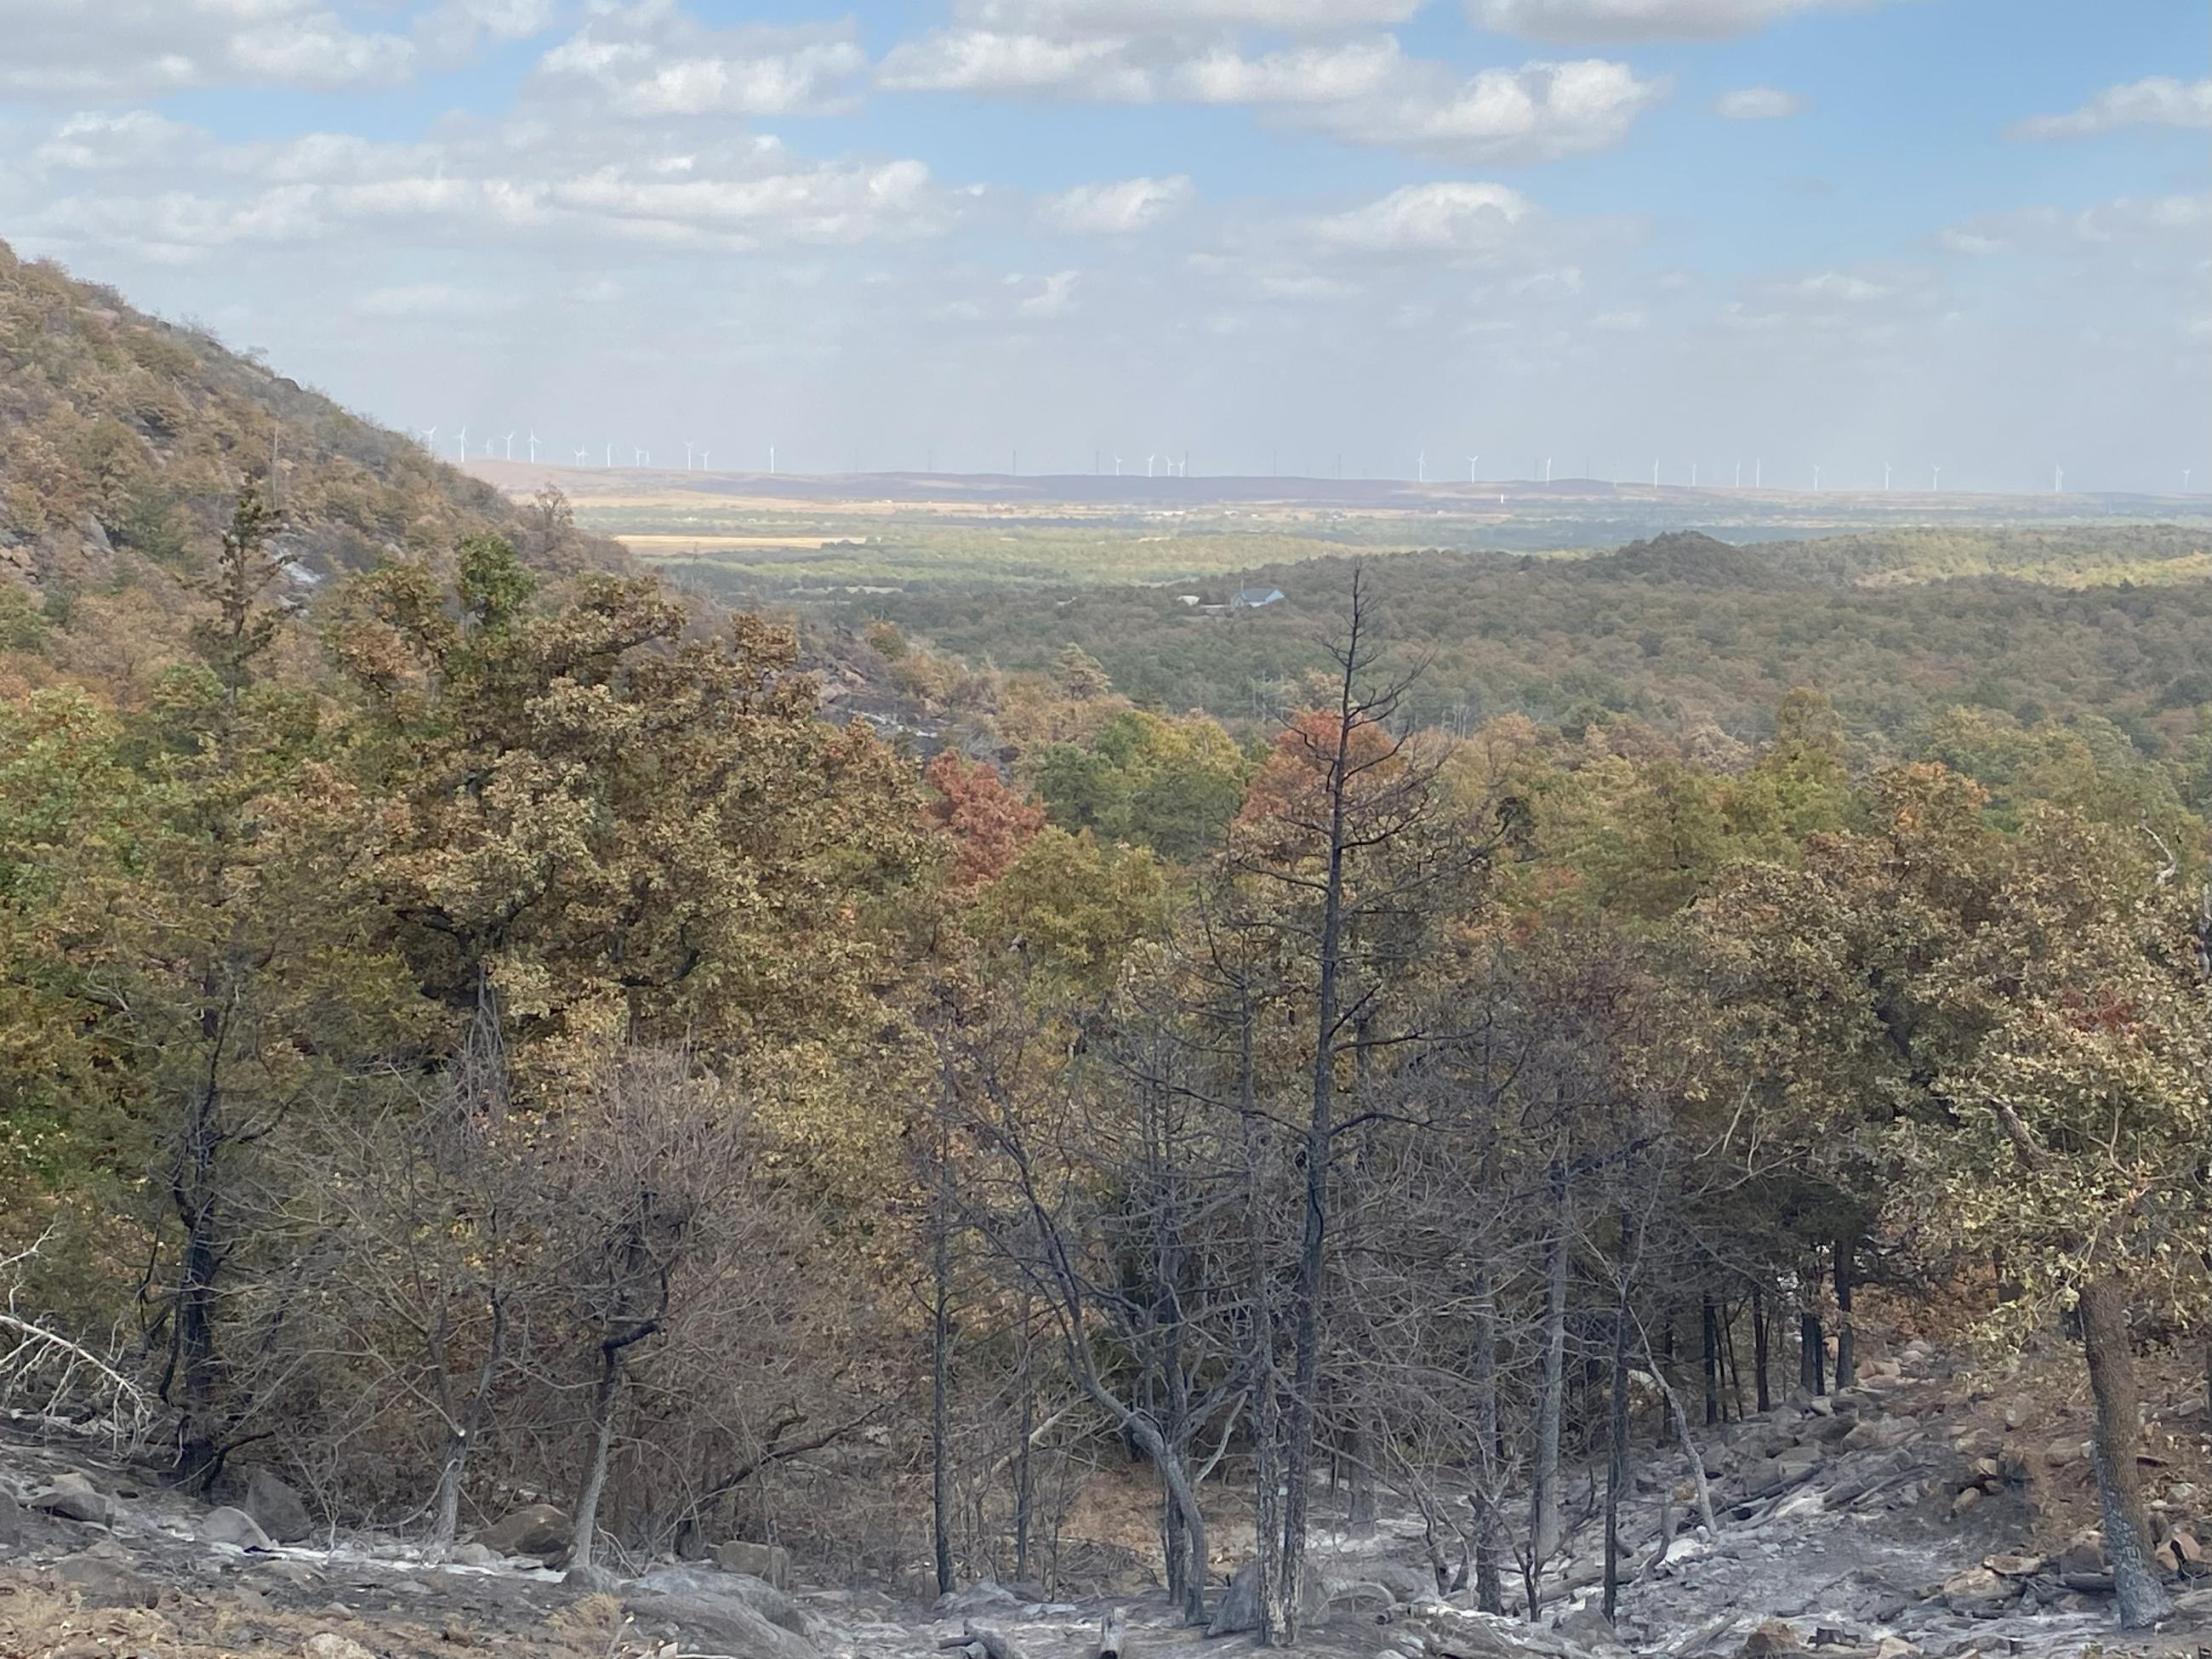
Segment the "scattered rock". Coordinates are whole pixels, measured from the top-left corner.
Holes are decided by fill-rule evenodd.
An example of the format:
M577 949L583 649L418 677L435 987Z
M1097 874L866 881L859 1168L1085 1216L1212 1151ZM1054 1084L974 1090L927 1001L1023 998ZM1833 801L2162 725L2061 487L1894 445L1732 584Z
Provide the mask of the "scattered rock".
M965 1590L951 1592L939 1597L933 1605L933 1612L940 1618L964 1619L979 1613L1006 1612L1020 1605L1020 1597L988 1577Z
M1773 1656L1795 1654L1802 1650L1802 1644L1796 1631L1787 1622L1778 1620L1770 1620L1761 1623L1747 1635L1740 1652L1747 1659L1772 1659Z
M288 1484L266 1468L255 1468L249 1477L243 1509L271 1540L283 1543L297 1542L308 1537L313 1529L313 1521L303 1501Z
M726 1596L745 1602L769 1622L793 1634L811 1639L817 1633L814 1623L786 1591L760 1577L727 1571L672 1566L653 1570L637 1581L637 1589L642 1592L679 1595L699 1595Z
M1960 1517L1980 1503L1984 1495L1979 1486L1969 1486L1954 1495L1950 1506L1950 1514L1954 1518Z
M496 1553L480 1541L472 1540L456 1547L450 1553L449 1559L456 1565L472 1567L487 1568L496 1566L501 1559Z
M1258 1629L1257 1561L1247 1562L1233 1577L1206 1632L1209 1637L1246 1632ZM1302 1588L1301 1616L1309 1620L1319 1620L1326 1607L1317 1575L1309 1574Z
M792 1577L789 1552L784 1547L730 1540L716 1546L715 1557L718 1565L726 1571L746 1575L764 1581L780 1591L789 1591Z
M2055 1441L2045 1450L2045 1463L2053 1469L2060 1469L2087 1460L2086 1444L2079 1441Z
M97 1547L63 1559L53 1569L58 1580L78 1591L87 1604L110 1607L153 1607L158 1601L157 1586L135 1571L125 1554L112 1547Z
M272 1547L270 1538L252 1516L239 1508L222 1506L211 1510L198 1524L198 1537L204 1543L231 1546L244 1549L268 1549Z
M337 1632L324 1632L310 1637L301 1649L304 1659L378 1659L374 1652L358 1642Z
M112 1515L112 1501L94 1488L88 1478L80 1473L71 1471L58 1475L47 1491L31 1497L30 1508L72 1521L98 1524L107 1524Z
M2008 1581L1984 1566L1976 1566L1947 1578L1941 1586L1944 1601L1953 1612L1965 1617L1990 1617L2003 1610L2015 1597L2015 1589Z
M556 1559L566 1552L571 1539L572 1523L564 1513L551 1504L535 1504L514 1511L492 1526L477 1533L476 1540L499 1555L533 1557L542 1561Z
M1624 1646L1612 1623L1606 1619L1599 1605L1591 1601L1556 1620L1552 1627L1559 1634L1589 1648L1619 1650Z
M2185 1528L2177 1528L2166 1541L2181 1564L2194 1565L2201 1563L2205 1558L2204 1548L2191 1531Z
M2045 1559L2039 1556L2010 1555L1993 1555L1984 1559L1983 1565L1991 1571L2005 1577L2020 1578L2030 1577L2042 1571Z
M626 1613L643 1623L672 1626L686 1635L712 1643L717 1650L742 1656L742 1659L819 1659L813 1642L769 1620L735 1587L744 1581L738 1577L671 1569L632 1586L622 1603ZM681 1574L684 1588L653 1588L653 1581L673 1586Z
M568 1567L562 1576L562 1584L588 1594L611 1594L620 1589L623 1580L609 1568L596 1565L580 1565Z

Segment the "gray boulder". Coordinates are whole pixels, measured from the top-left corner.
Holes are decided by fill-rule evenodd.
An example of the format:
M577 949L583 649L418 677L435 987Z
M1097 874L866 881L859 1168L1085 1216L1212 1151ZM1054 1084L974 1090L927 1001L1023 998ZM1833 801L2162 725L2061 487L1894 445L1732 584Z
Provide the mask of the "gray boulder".
M1257 1561L1247 1562L1233 1577L1206 1631L1208 1637L1249 1632L1258 1629ZM1327 1608L1326 1590L1316 1574L1308 1573L1301 1588L1300 1612L1303 1620L1319 1623Z
M819 1659L818 1650L810 1639L771 1620L755 1606L738 1576L673 1567L658 1571L632 1586L623 1602L624 1611L641 1624L670 1626L735 1659Z
M454 1564L469 1567L487 1568L497 1565L501 1559L496 1553L480 1542L473 1540L459 1546L451 1552L450 1559Z
M25 1523L23 1509L13 1493L4 1486L0 1486L0 1550L12 1550L21 1546L23 1540Z
M568 1548L573 1524L564 1513L550 1504L535 1504L516 1510L477 1534L477 1541L502 1556L526 1556L545 1560L556 1559Z
M242 1549L268 1549L272 1547L270 1539L252 1516L239 1508L226 1506L213 1510L200 1522L197 1533L201 1542L236 1547Z
M717 1546L714 1553L717 1565L727 1571L746 1575L764 1581L782 1592L791 1589L791 1563L788 1551L781 1547L741 1540L727 1540Z
M812 1639L817 1632L807 1615L789 1595L762 1577L738 1572L683 1566L657 1568L637 1581L639 1589L646 1592L678 1595L705 1594L732 1597L745 1602L769 1621L793 1634Z
M112 1501L93 1486L87 1476L72 1470L57 1476L48 1489L30 1498L30 1508L65 1519L86 1523L106 1524L112 1515Z
M301 1498L286 1483L266 1468L254 1468L250 1475L242 1508L271 1540L289 1544L307 1539L313 1531L313 1520Z
M964 1619L979 1613L1006 1613L1020 1607L1022 1598L988 1577L968 1589L941 1595L933 1604L933 1611L939 1618Z
M156 1586L133 1569L127 1557L107 1540L103 1544L64 1559L55 1565L56 1577L78 1592L88 1604L106 1607L152 1607L159 1598Z

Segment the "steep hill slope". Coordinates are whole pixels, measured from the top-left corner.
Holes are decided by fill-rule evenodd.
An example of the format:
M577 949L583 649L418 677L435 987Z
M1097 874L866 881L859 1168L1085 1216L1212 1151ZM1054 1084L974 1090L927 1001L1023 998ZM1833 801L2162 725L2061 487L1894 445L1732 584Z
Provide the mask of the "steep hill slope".
M413 441L363 420L191 326L168 323L137 311L110 290L74 279L52 264L23 261L0 242L0 572L49 590L185 574L197 566L248 479L269 480L309 579L366 567L391 550L437 551L471 530L505 530L539 568L573 568L619 557L612 544L578 534L554 517L517 508L494 489L434 460Z

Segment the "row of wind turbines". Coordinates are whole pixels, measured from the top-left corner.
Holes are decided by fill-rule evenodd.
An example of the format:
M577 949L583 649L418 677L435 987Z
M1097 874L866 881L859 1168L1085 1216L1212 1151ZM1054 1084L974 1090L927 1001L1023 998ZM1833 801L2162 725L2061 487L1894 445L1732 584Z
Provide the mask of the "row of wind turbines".
M522 437L526 446L525 460L536 464L541 443L531 428L521 433L513 431L485 437L476 458L514 461L517 436ZM610 469L617 465L617 449L628 447L632 459L627 464L636 466L652 465L651 450L635 445L619 446L610 441L604 444L600 465ZM685 470L708 470L712 451L694 441L685 442ZM471 457L466 425L463 425L454 437L454 460L464 463ZM420 428L419 436L425 452L436 456L438 426ZM574 464L580 467L588 465L592 447L580 445L573 452ZM772 445L769 452L769 471L775 472L775 450Z
M484 437L477 458L515 460L514 444L521 437L528 463L537 463L541 442L532 428ZM1188 477L1189 455L1186 450L1181 457L1155 450L1144 457L1146 479ZM619 446L610 441L601 447L600 465L614 468L618 448L629 448L630 466L651 466L652 451L640 445ZM695 440L684 442L684 471L709 470L712 450ZM1103 473L1109 456L1113 476L1121 478L1133 463L1115 452L1095 451L1093 472ZM453 438L455 460L471 459L468 428L464 424ZM421 442L428 453L437 454L438 426L420 429ZM1425 449L1416 453L1415 482L1429 483L1428 455ZM1687 488L1700 488L1700 464L1693 460L1684 464ZM1467 456L1468 483L1479 483L1480 453ZM1928 490L1940 492L1943 465L1930 463ZM1888 461L1882 462L1881 490L1890 492L1896 468ZM1650 481L1653 488L1664 487L1664 460L1654 459ZM1752 460L1753 489L1764 489L1764 461ZM1812 465L1809 487L1816 493L1821 490L1825 464ZM2054 464L2051 489L2055 495L2064 490L2064 467ZM590 465L591 446L574 448L573 460L579 468ZM1735 462L1730 489L1743 489L1745 462ZM1547 457L1541 462L1543 483L1553 483L1553 459ZM767 472L772 476L778 472L776 446L767 449ZM2181 470L2181 490L2188 494L2194 468ZM933 450L927 471L935 471ZM1014 453L1015 471L1019 470L1018 452Z

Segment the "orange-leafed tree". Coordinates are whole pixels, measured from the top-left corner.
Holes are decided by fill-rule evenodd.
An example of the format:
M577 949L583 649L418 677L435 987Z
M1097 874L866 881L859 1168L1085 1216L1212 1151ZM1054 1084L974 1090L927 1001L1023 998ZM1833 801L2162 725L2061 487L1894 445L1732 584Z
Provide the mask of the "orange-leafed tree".
M1041 830L1047 818L1043 809L1021 799L988 763L967 761L949 749L933 758L925 771L925 781L933 793L922 809L926 823L951 842L950 878L956 887L977 887L1000 875Z

